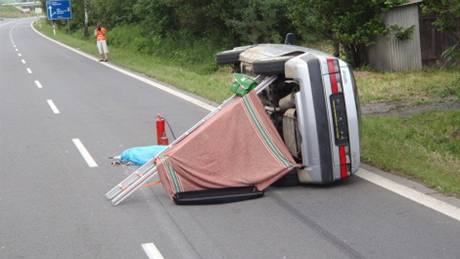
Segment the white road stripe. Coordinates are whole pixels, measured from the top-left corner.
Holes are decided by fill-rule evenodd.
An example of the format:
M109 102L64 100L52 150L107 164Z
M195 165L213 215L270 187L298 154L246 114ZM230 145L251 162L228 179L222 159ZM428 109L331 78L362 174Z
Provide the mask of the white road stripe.
M24 64L26 64L26 61L23 59L21 59L21 62Z
M12 42L13 47L16 48L16 45L13 39L12 32L16 26L17 24L17 23L13 25L10 29L8 35L9 33L9 37L11 44Z
M145 243L141 245L144 251L149 259L164 259L160 252L157 248L153 243Z
M43 88L42 84L37 80L34 81L34 82L38 88Z
M22 57L22 54L20 53L16 54L20 57Z
M16 47L15 51L18 52L19 51Z
M460 216L459 208L456 207L414 190L402 185L396 183L386 178L377 175L361 168L357 174L358 176L368 181L411 200L424 205L432 209L440 212L448 216L459 220ZM150 80L109 64L103 64L117 71L130 76L138 80L181 98L210 111L214 110L216 108L211 105L167 87L159 83ZM36 33L49 40L76 53L95 61L99 60L90 55L66 45L48 37L35 29L31 22L31 27ZM425 196L427 196L431 202L426 202ZM431 206L434 204L444 204L440 206ZM401 188L409 190L406 192L401 190ZM394 188L395 185L399 186L401 187ZM411 195L406 194L411 192ZM446 210L443 208L450 208ZM389 182L394 184L389 184Z
M30 68L28 68L26 69L29 74L32 74L32 72Z
M90 154L79 139L77 138L73 138L72 141L80 153L83 158L91 169L92 168L99 166L97 164Z
M54 103L51 99L47 99L47 102L54 114L60 114L60 112Z
M429 208L439 212L456 220L460 222L460 208L454 206L425 194L403 185L402 185L364 169L360 169L356 174L358 176L372 183L384 188L397 194Z

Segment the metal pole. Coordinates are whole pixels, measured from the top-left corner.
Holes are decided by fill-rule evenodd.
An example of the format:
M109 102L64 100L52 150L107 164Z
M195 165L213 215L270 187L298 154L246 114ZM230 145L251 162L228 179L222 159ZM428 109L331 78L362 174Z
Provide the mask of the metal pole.
M89 37L88 24L88 15L87 0L84 0L84 35L85 37Z

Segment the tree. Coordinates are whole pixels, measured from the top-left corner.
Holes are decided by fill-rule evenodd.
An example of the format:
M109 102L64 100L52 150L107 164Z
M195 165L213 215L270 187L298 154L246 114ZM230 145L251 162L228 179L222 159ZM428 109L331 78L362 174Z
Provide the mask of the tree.
M251 44L273 42L279 43L283 41L284 35L292 29L292 25L287 16L288 10L287 6L289 2L286 0L251 0L242 2L232 1L234 5L229 8L232 12L224 11L222 15L223 20L232 33L232 36L237 42L245 44Z
M345 53L345 58L355 66L361 66L367 62L367 47L372 44L379 35L385 34L387 30L382 18L382 14L390 8L405 2L401 0L331 0L327 1L321 0L295 0L289 7L290 17L297 30L304 38L308 39L320 37L334 41L336 55L340 54L338 49L341 45Z

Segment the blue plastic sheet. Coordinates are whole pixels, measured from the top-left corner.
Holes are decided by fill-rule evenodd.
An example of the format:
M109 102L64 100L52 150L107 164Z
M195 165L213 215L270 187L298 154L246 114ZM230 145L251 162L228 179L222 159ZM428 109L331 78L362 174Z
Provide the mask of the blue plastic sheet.
M152 145L154 146L150 146L136 147L130 148L123 151L120 156L120 161L123 163L127 163L129 162L135 165L140 166L141 166L156 156L167 148L167 146L159 145Z

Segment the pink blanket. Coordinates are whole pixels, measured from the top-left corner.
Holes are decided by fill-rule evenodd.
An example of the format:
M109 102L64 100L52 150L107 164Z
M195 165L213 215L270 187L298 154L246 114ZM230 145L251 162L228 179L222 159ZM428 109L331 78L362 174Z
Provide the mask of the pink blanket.
M245 96L234 99L220 111L184 139L167 150L156 160L161 182L170 197L174 198L176 193L201 190L234 187L255 186L260 191L265 189L270 185L292 169L296 164L264 109L263 105L253 90Z

